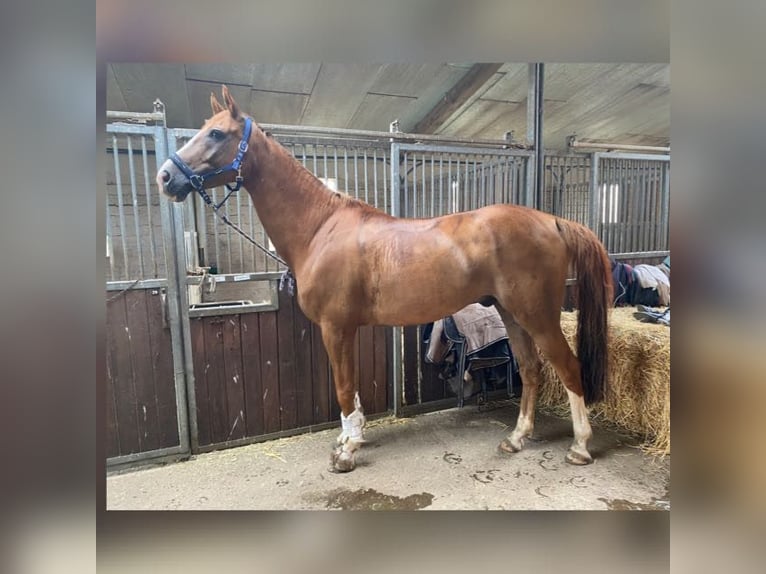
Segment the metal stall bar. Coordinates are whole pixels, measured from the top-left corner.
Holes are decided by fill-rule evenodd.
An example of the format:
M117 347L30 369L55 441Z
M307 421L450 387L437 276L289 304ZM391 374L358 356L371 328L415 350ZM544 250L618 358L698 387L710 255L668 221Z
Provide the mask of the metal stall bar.
M439 213L445 213L444 204L444 154L439 154Z
M338 175L338 164L337 145L333 145L333 162L334 178L336 183L336 187L337 187Z
M327 165L327 145L325 144L324 143L322 147L323 151L323 176L325 180L329 180Z
M374 201L374 207L378 208L379 204L378 181L377 177L378 171L377 153L377 149L373 148L373 179ZM384 172L385 170L385 163L384 165Z
M621 224L620 219L620 207L619 200L621 195L627 195L621 192L623 181L618 173L618 162L612 161L608 161L604 164L608 166L608 175L602 184L605 188L606 200L606 215L602 218L603 222L606 227L604 231L605 237L605 242L609 251L613 253L615 245L615 239L617 226ZM631 212L628 208L627 213Z
M358 153L355 147L353 151L354 171L354 196L356 199L360 199L359 193L358 178Z
M424 154L421 154L421 217L427 217L428 215L426 208L427 203L426 198L426 167L427 163Z
M382 173L383 177L383 204L382 208L384 212L387 206L388 198L387 177L387 173L386 166L384 161ZM395 163L394 162L394 157L392 154L391 159L391 164Z
M244 249L243 236L240 234L238 234L239 252L239 265L238 272L245 272L244 257ZM241 194L237 193L232 197L236 200L237 223L238 226L243 227L242 217L241 212ZM248 230L251 232L253 230Z
M346 195L350 194L349 193L348 182L348 160L347 149L344 145L344 155L343 159L344 169L344 186Z
M123 259L123 278L130 279L130 270L128 252L126 238L126 229L124 205L121 176L120 172L119 151L117 137L113 134L112 138L113 144L114 165L115 173L115 181L117 189L118 211L120 228L121 244Z
M464 175L463 198L463 203L465 210L470 210L472 203L472 199L470 187L469 170L469 158L466 158L464 165Z
M158 277L157 258L156 248L152 218L152 208L148 162L147 157L146 138L141 136L142 158L142 163L144 176L145 190L145 194L147 206L147 221L149 229L150 252L153 268L153 277Z
M368 184L369 186L368 177L368 159L367 154L368 150L365 146L364 151L364 201L369 204L369 195Z
M647 200L649 193L650 179L647 173L651 171L652 167L648 162L644 162L644 169L641 170L641 185L640 204L638 216L639 220L636 231L636 250L645 250L646 248L645 242L643 239L644 232L647 227Z
M106 222L106 254L109 260L109 280L114 280L115 276L114 249L113 231L112 230L111 217L108 194L107 196L105 204Z
M133 158L132 139L130 135L126 136L127 141L128 161L132 204L134 225L140 277L145 277L143 257L143 252L141 242L140 224L139 219L138 197L136 185L136 178Z

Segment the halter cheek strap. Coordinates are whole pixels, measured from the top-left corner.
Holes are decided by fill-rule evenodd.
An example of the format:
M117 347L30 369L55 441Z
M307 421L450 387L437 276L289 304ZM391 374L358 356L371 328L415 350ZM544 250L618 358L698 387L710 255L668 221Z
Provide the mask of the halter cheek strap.
M175 152L170 156L170 160L177 166L188 179L193 188L199 193L207 204L212 205L212 201L204 189L204 184L205 180L223 173L231 171L236 172L235 184L232 188L228 183L224 185L232 193L238 191L241 187L243 180L241 173L241 167L244 156L248 149L248 144L252 129L252 119L246 116L243 136L238 146L238 151L234 160L230 163L217 169L202 173L195 173Z

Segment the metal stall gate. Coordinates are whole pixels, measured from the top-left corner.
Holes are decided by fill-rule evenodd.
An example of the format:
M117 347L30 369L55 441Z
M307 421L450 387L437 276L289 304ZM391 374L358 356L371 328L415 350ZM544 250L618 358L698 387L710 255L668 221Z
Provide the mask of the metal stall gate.
M393 142L391 156L399 160L392 163L391 170L392 191L391 210L392 215L404 217L433 217L474 209L496 203L528 204L534 154L530 151L515 149L504 149L499 145L495 147L425 145ZM394 410L397 414L431 410L456 404L456 398L452 397L447 381L439 378L438 369L424 361L423 332L425 325L394 329L393 335L394 393Z
M175 232L176 208L160 196L153 179L157 169L166 157L165 128L117 123L107 125L106 255L107 259L106 298L106 378L107 466L113 466L143 460L182 456L189 453L189 441L181 326L178 299Z
M669 253L669 179L670 155L597 152L588 154L576 153L561 154L547 153L544 162L543 195L543 210L588 225L598 236L613 258L648 263L659 260Z
M611 254L619 254L623 257L640 254L648 257L654 255L664 256L668 249L669 217L669 156L623 153L594 153L592 163L591 226Z

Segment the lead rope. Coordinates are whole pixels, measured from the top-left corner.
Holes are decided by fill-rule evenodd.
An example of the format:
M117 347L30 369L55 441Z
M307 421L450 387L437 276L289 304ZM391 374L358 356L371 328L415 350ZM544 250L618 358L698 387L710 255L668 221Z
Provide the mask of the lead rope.
M231 190L217 206L203 188L198 191L204 202L212 208L216 216L265 254L284 266L286 268L283 272L279 280L279 290L281 291L286 287L289 295L294 295L295 291L295 278L286 261L257 242L237 225L230 220L226 211L222 215L219 210L233 193Z

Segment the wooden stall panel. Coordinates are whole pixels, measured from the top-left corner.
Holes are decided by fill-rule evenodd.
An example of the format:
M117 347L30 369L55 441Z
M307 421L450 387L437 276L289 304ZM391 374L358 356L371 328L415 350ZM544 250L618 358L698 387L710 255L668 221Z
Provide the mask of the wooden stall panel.
M297 428L297 419L296 388L298 384L296 377L296 350L294 344L294 310L292 298L280 291L279 296L279 310L277 314L277 338L279 360L280 426L281 430Z
M227 432L226 441L235 440L246 436L245 405L242 358L241 332L240 315L227 316L223 324L224 362L224 374L227 404Z
M164 310L159 290L149 290L146 299L146 305L149 322L150 351L152 356L152 371L154 379L154 389L159 423L160 443L161 448L179 444L178 426L174 368L173 363L171 333L169 328L164 324L163 319Z
M208 414L210 422L211 438L212 442L224 442L227 436L229 420L227 405L224 364L223 325L225 317L211 317L204 320L206 361L208 392Z
M159 289L134 289L118 296L107 291L106 325L107 375L107 458L150 451L178 445L179 439L171 340L169 330L163 325L163 312Z
M417 327L410 326L404 328L403 360L404 366L404 403L408 405L418 404L418 367L417 344L418 338Z
M258 436L264 434L264 412L263 389L261 369L260 328L259 313L250 313L241 315L240 319L242 331L241 335L243 374L243 383L245 399L245 420L246 436Z
M263 392L264 432L268 434L281 430L280 419L279 353L277 335L277 312L265 312L260 315L261 374Z
M195 395L198 442L202 446L213 442L211 433L209 407L208 379L209 365L207 361L205 334L205 324L203 318L195 318L190 320L190 328L195 387Z
M372 351L374 359L373 372L373 403L371 412L378 413L386 412L392 404L391 399L392 390L390 376L393 370L389 368L390 346L390 342L392 338L392 332L391 328L378 326L373 328L373 339L372 343L373 347Z
M317 381L312 381L312 354L314 350L312 342L312 324L301 311L295 300L292 296L290 301L293 306L294 327L295 373L296 383L295 390L296 394L297 426L304 427L313 424L313 390L315 384L322 384L321 379Z
M331 404L336 402L330 398L335 395L331 391L332 382L328 356L323 344L321 332L317 325L311 324L311 369L313 406L312 407L312 420L314 424L336 419L331 413Z

